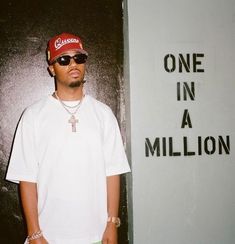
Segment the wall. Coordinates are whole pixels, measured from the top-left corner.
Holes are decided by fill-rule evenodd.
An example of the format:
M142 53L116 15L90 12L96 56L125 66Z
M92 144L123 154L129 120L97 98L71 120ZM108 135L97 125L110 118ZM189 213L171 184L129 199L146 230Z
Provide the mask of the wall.
M89 54L86 77L86 88L87 92L110 106L118 118L124 134L124 115L122 77L123 54L122 15L122 6L119 0L110 1L106 0L75 0L68 1L60 0L53 1L39 0L14 0L12 1L2 1L0 11L0 106L0 219L0 243L22 244L25 234L24 224L19 203L17 187L4 179L12 142L17 122L24 108L44 96L54 91L54 82L48 73L45 52L47 40L56 34L63 32L70 32L80 35ZM125 178L122 177L122 203L120 209L120 213L123 223L120 229L120 243L128 243L127 230L125 187Z
M126 70L126 84L130 115L127 122L130 133L128 144L129 154L132 164L132 186L129 198L133 205L133 244L230 244L235 243L235 177L234 153L235 119L234 111L235 103L234 91L235 63L235 6L234 1L202 0L197 1L189 0L170 1L156 0L128 0L128 33L126 30L126 58L129 58L129 66Z

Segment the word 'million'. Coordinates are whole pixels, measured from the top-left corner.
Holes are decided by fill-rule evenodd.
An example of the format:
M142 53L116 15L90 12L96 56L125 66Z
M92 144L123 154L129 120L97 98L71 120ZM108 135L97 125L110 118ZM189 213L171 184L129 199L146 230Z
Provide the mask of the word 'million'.
M230 154L230 138L228 135L224 137L220 136L216 138L212 136L205 137L199 136L196 139L196 147L193 151L189 149L189 142L188 137L185 136L181 139L174 142L174 137L160 137L162 138L157 137L151 142L149 138L145 138L145 157L154 156L158 157L163 156L188 156L207 155L220 154L218 155L225 154ZM178 145L181 144L183 150L179 151L174 150L174 143Z

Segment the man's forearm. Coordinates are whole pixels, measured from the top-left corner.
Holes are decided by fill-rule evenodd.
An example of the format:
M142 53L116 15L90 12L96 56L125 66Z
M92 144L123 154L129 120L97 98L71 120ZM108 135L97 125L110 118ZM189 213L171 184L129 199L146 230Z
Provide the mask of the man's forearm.
M28 235L30 235L36 232L40 229L38 218L38 210L37 206L38 202L37 191L37 187L36 183L26 182L22 181L21 183L20 181L20 192L22 204L23 209L27 225Z
M108 211L108 215L112 217L118 217L118 213L120 197L120 175L113 175L115 176L111 176L107 177L107 201Z
M118 213L120 196L120 175L116 175L112 176L108 176L107 179L107 206L108 216L111 217L118 217ZM111 222L107 222L106 228L104 232L102 240L102 244L117 244L117 228L114 222L109 221Z

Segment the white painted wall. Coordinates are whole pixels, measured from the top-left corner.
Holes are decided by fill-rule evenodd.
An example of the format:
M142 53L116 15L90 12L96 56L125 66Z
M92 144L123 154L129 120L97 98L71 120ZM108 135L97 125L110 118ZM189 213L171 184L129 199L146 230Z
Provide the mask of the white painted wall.
M180 0L176 1L162 0L128 0L128 38L129 52L125 54L129 61L129 91L128 98L130 107L128 125L131 133L128 145L132 166L133 235L135 244L235 244L235 150L234 146L235 130L235 77L235 2L231 0ZM164 56L170 53L176 56L180 53L185 54L202 53L204 57L199 58L200 63L197 67L205 71L200 73L194 72L190 66L190 72L176 72L168 73L164 68ZM162 146L160 156L145 156L145 142L148 137L153 145L155 138L173 137L173 150L181 153L181 156L169 156L169 149L167 144L167 156L163 156ZM206 137L211 136L217 141L218 136L229 137L230 143L230 151L228 155L224 151L219 156L218 141L214 152L210 155L202 149L202 155L198 155L198 136L202 136L203 142ZM195 82L195 100L177 101L177 82ZM181 128L184 109L188 109L193 128ZM183 156L183 139L184 135L187 139L188 151L195 152L194 156ZM207 139L207 150L212 151L212 139Z

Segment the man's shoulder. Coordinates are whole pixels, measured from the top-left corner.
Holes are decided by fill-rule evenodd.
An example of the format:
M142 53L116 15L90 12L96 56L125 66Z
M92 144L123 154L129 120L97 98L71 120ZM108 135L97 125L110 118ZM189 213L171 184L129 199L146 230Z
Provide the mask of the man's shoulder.
M100 121L105 124L108 123L115 122L116 120L116 118L111 108L106 104L90 96L88 96L87 99L94 113Z
M101 112L108 113L112 112L111 108L106 104L89 95L87 95L87 99L91 105L95 107L97 109L101 111Z
M25 108L24 112L24 116L36 115L40 113L40 111L44 109L47 105L50 99L49 100L49 96L45 96L40 99L35 101Z

